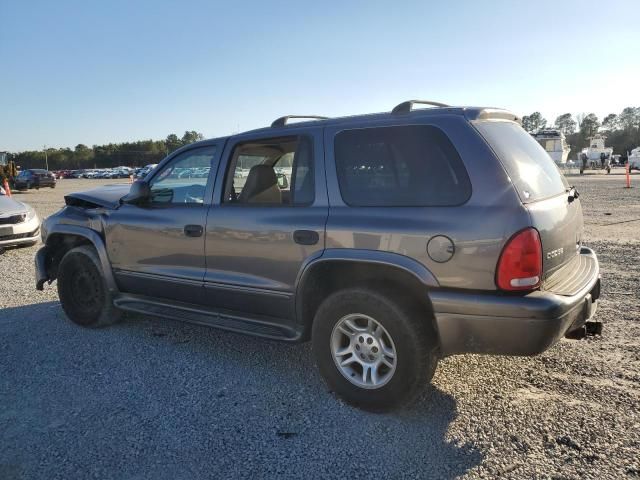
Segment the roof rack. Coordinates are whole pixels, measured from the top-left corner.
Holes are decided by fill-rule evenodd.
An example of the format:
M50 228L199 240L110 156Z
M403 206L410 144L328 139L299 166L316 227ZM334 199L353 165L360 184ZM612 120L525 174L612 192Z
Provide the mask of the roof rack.
M308 119L325 120L329 118L324 116L304 115L289 115L278 118L272 122L271 127L273 128L286 126L289 119Z
M394 114L408 113L412 111L413 104L419 104L430 105L438 107L449 107L449 105L438 102L431 101L425 100L409 100L399 104L395 107L393 109L391 113Z

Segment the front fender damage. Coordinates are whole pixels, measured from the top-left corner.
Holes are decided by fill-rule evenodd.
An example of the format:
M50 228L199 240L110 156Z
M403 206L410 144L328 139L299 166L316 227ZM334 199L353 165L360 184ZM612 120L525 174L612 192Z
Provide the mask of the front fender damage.
M89 244L94 247L100 259L105 282L109 290L113 292L117 291L116 285L108 258L104 240L104 218L101 209L86 210L81 208L68 206L45 220L42 233L44 246L40 248L35 257L35 277L37 290L42 290L45 283L51 284L57 277L59 263L69 250L77 246Z

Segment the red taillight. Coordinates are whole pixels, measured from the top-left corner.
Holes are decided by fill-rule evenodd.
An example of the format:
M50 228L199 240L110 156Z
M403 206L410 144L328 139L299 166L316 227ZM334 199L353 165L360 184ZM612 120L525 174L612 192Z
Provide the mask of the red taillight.
M514 235L506 244L499 258L496 275L496 283L499 289L510 291L533 290L540 285L542 273L542 249L539 234L534 228L527 228Z

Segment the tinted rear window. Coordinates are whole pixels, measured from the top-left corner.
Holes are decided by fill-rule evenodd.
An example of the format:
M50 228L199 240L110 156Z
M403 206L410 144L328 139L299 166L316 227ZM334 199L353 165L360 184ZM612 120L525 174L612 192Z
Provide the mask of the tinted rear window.
M341 192L344 202L351 206L452 206L464 203L471 195L470 181L461 159L451 142L441 130L433 126L419 125L369 128L342 131L335 136L335 158Z
M519 125L513 122L493 121L482 121L474 124L496 153L514 184L523 203L529 203L556 195L564 192L567 184L563 176L553 160L534 138L523 130Z

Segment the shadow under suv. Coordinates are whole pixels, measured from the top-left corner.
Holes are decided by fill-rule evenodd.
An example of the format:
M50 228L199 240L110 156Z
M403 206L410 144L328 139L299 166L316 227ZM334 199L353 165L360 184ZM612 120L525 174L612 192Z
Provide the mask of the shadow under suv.
M582 245L583 221L578 191L570 187L546 152L522 129L516 116L502 109L456 108L435 104L436 108L414 109L413 105L432 102L408 101L387 113L297 122L283 116L267 128L191 144L171 154L143 179L131 185L108 186L66 196L66 207L43 222L43 245L36 257L36 288L56 279L62 307L72 322L93 327L117 321L122 311L142 312L290 342L311 340L319 369L332 390L351 403L370 410L388 410L414 399L431 378L440 357L467 352L512 355L539 354L567 334L575 336L595 313L600 287L599 264L593 251ZM593 331L601 324L588 322Z

